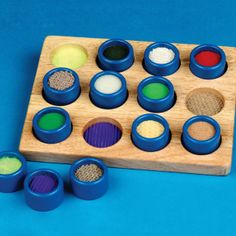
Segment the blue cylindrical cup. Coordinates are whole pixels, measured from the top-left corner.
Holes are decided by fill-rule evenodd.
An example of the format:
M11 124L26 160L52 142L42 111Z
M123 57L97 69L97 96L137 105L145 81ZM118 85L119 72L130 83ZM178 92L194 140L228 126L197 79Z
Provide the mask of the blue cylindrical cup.
M98 64L102 70L110 70L120 72L126 70L130 67L131 67L134 61L134 52L132 47L131 44L124 40L120 39L110 39L101 44L98 50ZM124 47L127 51L126 55L124 57L120 59L114 60L107 58L104 54L105 50L115 46L119 46Z
M96 158L85 157L73 163L70 169L70 173L69 173L72 189L73 192L76 197L87 200L91 200L96 199L104 195L108 188L108 171L106 166L103 161ZM75 175L76 170L81 166L83 165L87 165L89 164L93 164L97 165L101 169L103 173L101 177L98 180L90 182L87 182L79 180Z
M63 141L71 134L72 128L71 120L69 115L67 111L61 108L57 107L49 107L41 110L34 116L33 121L33 131L36 137L42 142L51 144L61 142ZM40 128L38 123L40 119L44 116L43 115L54 112L61 114L65 117L65 122L60 128L52 130L45 130L41 128Z
M145 114L140 116L135 119L132 125L132 132L131 137L133 142L135 146L142 150L146 151L151 152L157 151L162 149L170 143L171 134L168 122L161 116L156 114ZM162 125L163 125L164 129L163 133L159 136L154 138L148 138L141 136L137 131L137 127L143 122L148 120L152 120L158 122Z
M4 156L10 157L14 157L18 159L21 163L22 164L20 168L15 172L11 174L0 174L0 192L8 193L13 192L20 190L23 186L23 182L26 174L27 168L27 164L25 158L19 152L5 151L4 152L0 152L0 158Z
M180 65L180 58L178 49L172 44L165 42L157 42L152 44L147 47L144 53L144 67L148 73L152 74L153 75L165 76L170 75L176 72L178 69ZM164 47L170 49L174 52L175 55L173 60L167 63L163 64L159 64L152 61L149 57L150 52L154 49L160 47Z
M35 210L40 211L49 211L54 209L58 207L62 202L64 198L64 187L62 177L56 171L48 169L39 169L27 175L24 182L24 190L25 200L28 206ZM47 193L40 193L36 192L31 189L30 185L34 177L38 175L51 175L56 181L57 182L57 186L51 192Z
M201 154L199 155L208 154L214 152L220 146L221 140L221 133L219 124L212 118L207 116L199 115L201 116L195 116L186 121L183 127L182 139L182 143L185 148L189 151L195 154ZM205 140L197 140L190 136L188 130L191 125L196 122L200 122L200 121L204 122L208 122L210 124L215 128L215 132L214 136L209 139Z
M92 102L97 106L102 108L109 109L115 108L120 106L126 101L128 94L126 82L124 76L116 72L112 71L103 71L98 73L91 79L90 86L90 97ZM121 83L121 88L117 91L113 93L109 94L106 94L99 91L95 88L95 83L98 78L105 75L112 75L120 79Z
M224 73L226 69L226 58L225 54L223 50L217 46L209 44L206 44L198 46L197 47L193 49L190 55L190 69L193 74L203 79L214 79L219 77L224 74ZM204 51L211 51L219 54L220 56L220 62L217 64L213 66L203 66L197 63L195 56L201 52L203 52Z
M79 97L81 90L80 85L79 78L76 72L68 68L59 67L61 68L56 68L51 70L44 76L43 85L43 89L44 97L50 104L57 105L65 105L69 104L73 102ZM74 78L74 82L72 86L64 90L58 90L50 87L48 83L49 78L55 73L61 71L65 71L71 73Z
M146 110L152 112L163 112L170 109L174 104L176 99L176 98L173 85L172 84L169 80L163 77L159 76L151 76L141 81L141 82L138 86L138 92L137 90L138 96L138 101L141 106ZM145 96L142 91L143 91L143 88L150 83L161 83L166 86L168 87L169 91L168 95L165 97L161 99L152 99Z

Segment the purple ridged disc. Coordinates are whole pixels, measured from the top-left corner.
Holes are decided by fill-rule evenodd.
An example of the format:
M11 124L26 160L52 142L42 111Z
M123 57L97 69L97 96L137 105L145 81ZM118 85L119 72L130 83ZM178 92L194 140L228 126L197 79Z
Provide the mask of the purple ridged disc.
M30 184L30 187L33 192L40 193L49 193L53 191L57 186L57 181L52 176L48 175L38 175L33 178Z
M88 128L87 129L84 133L84 138L88 144L89 144L95 147L102 148L108 147L116 143L120 140L122 134L120 129L115 125L111 123L105 122L102 122L94 124Z

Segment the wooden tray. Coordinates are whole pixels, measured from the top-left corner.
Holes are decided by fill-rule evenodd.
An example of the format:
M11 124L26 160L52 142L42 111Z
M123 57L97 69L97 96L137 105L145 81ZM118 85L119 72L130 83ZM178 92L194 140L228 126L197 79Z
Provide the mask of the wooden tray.
M201 79L193 75L189 69L189 56L191 51L197 45L175 44L179 50L181 59L181 66L177 72L169 76L165 76L173 83L177 97L177 101L173 108L160 114L169 122L172 134L172 139L168 146L160 151L154 152L147 152L140 150L134 146L130 138L131 126L134 119L138 116L147 112L138 105L137 100L137 95L136 90L139 82L145 78L150 76L143 68L142 63L144 51L151 42L147 42L129 41L134 49L135 57L135 61L132 67L121 73L126 77L129 94L128 100L121 106L115 109L107 110L99 108L92 104L89 98L89 83L92 76L101 70L96 63L96 59L98 48L105 39L69 37L49 36L44 43L40 58L26 118L22 134L20 146L20 151L30 160L51 162L70 163L83 156L94 156L103 159L109 166L140 169L194 173L203 174L226 175L230 172L231 164L234 123L235 105L236 79L236 48L222 47L227 57L228 68L226 72L222 77L212 80L207 80ZM79 44L87 50L88 56L88 62L80 68L76 70L80 78L82 92L79 98L73 103L69 105L63 106L70 114L73 125L73 131L68 139L60 143L54 144L46 144L39 141L32 133L32 120L34 116L39 110L52 105L46 102L42 95L42 83L44 74L55 67L51 64L51 54L54 49L65 44ZM205 155L195 155L189 152L182 146L181 139L182 127L185 121L195 115L186 108L186 99L191 91L198 88L210 88L218 90L224 98L224 106L220 113L213 116L220 124L222 131L222 143L218 150L211 154ZM118 122L122 128L123 135L119 142L112 146L107 148L96 148L87 144L83 137L83 131L94 119L99 120L108 120Z

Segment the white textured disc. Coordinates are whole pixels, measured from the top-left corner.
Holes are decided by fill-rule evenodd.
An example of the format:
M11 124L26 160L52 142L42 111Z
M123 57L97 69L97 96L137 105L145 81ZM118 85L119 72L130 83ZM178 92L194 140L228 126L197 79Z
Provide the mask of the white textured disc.
M150 51L149 55L149 59L155 63L160 64L165 64L170 62L174 59L175 55L174 51L165 47L157 47Z
M111 94L117 92L122 86L121 80L117 77L113 75L102 75L96 80L94 85L96 90L102 93L107 94Z

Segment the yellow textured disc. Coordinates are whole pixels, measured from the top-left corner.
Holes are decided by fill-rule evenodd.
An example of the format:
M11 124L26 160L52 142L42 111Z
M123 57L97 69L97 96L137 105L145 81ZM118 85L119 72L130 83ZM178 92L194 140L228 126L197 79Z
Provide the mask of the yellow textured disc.
M57 67L66 67L71 69L75 69L80 67L86 63L87 61L88 56L86 50L87 49L85 49L79 45L73 44L65 44L67 45L63 45L55 49L52 54L51 59L52 64L56 66Z
M140 133L138 134L146 138L155 138L160 136L164 131L164 126L160 123L156 121L152 120L146 120L139 124L137 128L137 132Z
M22 165L21 161L18 159L19 158L13 157L4 156L0 158L0 174L10 174L14 173L20 169Z

